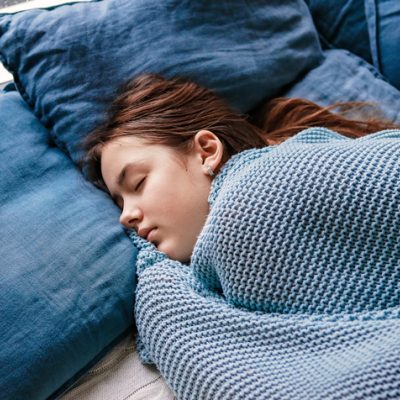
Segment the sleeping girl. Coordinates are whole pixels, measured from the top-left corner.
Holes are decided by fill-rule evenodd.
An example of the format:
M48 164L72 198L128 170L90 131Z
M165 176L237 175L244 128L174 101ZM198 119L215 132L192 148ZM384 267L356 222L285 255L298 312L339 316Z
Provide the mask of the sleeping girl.
M400 187L400 130L392 124L375 118L365 120L350 118L351 104L344 104L345 113L333 113L331 107L321 107L307 100L278 98L260 105L251 116L238 114L213 92L183 78L166 79L156 74L146 74L129 81L121 90L110 109L107 120L85 139L85 173L93 183L109 193L121 210L120 223L133 232L130 237L138 249L138 281L135 310L142 360L155 363L180 399L333 398L374 398L370 388L375 387L380 397L400 392Z

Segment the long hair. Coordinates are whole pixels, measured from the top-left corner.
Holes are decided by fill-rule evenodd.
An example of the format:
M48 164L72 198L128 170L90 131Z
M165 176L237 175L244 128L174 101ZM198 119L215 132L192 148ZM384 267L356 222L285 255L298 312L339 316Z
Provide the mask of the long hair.
M320 126L330 128L348 137L357 138L376 131L397 127L392 124L376 118L367 120L345 118L345 114L339 114L331 111L338 106L323 107L304 99L277 98L261 104L247 115L242 115L233 109L212 91L183 78L166 79L157 74L144 74L123 84L109 109L106 120L87 136L81 144L84 154L79 164L88 179L103 190L107 190L101 174L101 152L106 143L117 138L130 135L143 139L146 143L164 145L177 149L184 153L190 151L194 136L199 130L206 129L212 131L222 142L224 148L223 165L232 155L249 148L260 148L267 145L278 144L305 128ZM345 112L359 108L359 103L344 103L340 105Z

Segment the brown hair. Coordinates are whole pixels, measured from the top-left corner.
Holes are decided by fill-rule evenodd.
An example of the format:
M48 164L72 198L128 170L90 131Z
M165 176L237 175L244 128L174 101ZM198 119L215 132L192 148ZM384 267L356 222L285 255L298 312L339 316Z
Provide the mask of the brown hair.
M248 115L242 115L231 108L219 97L211 91L183 78L166 79L156 74L144 74L126 83L120 88L119 93L110 107L106 120L85 138L81 145L85 153L79 165L89 180L102 189L107 190L101 174L101 153L104 145L115 138L133 135L149 143L166 145L187 153L191 148L193 136L202 128L212 131L222 141L224 148L223 163L234 154L249 148L260 148L266 145L279 144L301 130L311 127L320 126L332 129L348 137L357 138L376 131L397 127L392 124L376 118L366 120L346 118L346 112L360 108L360 103L345 103L328 107L322 107L310 101L303 99L277 98L266 102L257 107ZM342 114L333 113L331 109L342 108Z

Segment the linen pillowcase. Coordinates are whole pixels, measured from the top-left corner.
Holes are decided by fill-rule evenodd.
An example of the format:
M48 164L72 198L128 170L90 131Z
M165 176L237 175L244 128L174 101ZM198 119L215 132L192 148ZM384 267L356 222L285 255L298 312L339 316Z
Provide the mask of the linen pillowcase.
M364 0L305 0L309 7L316 27L320 35L322 43L328 48L346 49L357 55L372 64L372 58L368 30L366 15L364 7Z
M400 89L400 2L397 0L364 0L371 46L371 50L374 66L389 80L391 84Z
M339 102L348 101L352 101L369 103L374 106L376 110L381 112L379 116L389 121L400 125L400 115L399 111L400 97L400 91L386 81L378 71L371 65L359 57L345 50L338 50L328 50L324 52L325 56L323 63L309 72L298 82L289 89L284 96L293 97L303 97L322 105L330 105Z
M2 399L25 400L43 399L66 387L90 367L128 329L132 329L136 250L117 221L119 212L107 195L87 183L68 157L55 146L51 147L48 133L31 111L18 93L14 92L0 92L0 162L2 169L0 184L0 364L0 391Z
M399 44L400 32L400 2L396 0L348 0L344 1L332 0L306 0L311 12L315 24L323 43L329 48L346 49L359 56L374 66L391 84L400 90L400 48Z
M80 156L77 145L85 135L101 122L117 88L128 79L142 72L157 72L169 76L182 75L215 90L241 111L249 110L264 97L277 95L287 86L322 60L320 45L308 8L302 0L278 0L249 2L242 0L203 1L177 0L105 0L64 5L50 10L32 10L0 17L0 59L12 74L19 90L40 120L51 132L56 143L76 161Z

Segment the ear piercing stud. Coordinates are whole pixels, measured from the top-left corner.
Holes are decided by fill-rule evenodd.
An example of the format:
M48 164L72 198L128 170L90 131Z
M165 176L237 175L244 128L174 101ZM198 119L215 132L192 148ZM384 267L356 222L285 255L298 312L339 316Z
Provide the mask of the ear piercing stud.
M207 164L206 166L208 175L212 177L215 177L215 174L213 170L210 165Z

